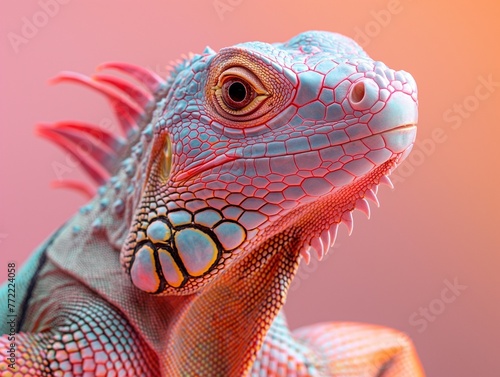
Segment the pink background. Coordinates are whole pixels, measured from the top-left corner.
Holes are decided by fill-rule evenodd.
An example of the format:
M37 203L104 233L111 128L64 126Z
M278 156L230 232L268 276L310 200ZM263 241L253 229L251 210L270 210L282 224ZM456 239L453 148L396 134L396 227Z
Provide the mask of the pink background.
M284 41L302 31L313 29L336 31L358 39L374 59L380 59L393 68L407 70L413 74L419 86L420 107L419 142L408 162L399 172L395 191L383 186L379 197L383 207L373 209L370 222L356 212L354 234L350 238L342 228L336 247L321 264L315 262L301 271L289 297L287 311L290 324L294 327L321 321L346 320L376 323L400 329L413 338L429 376L500 376L500 284L499 189L500 91L499 6L484 0L443 2L431 1L389 0L280 2L220 0L229 9L219 17L213 1L132 2L116 1L69 1L44 22L38 1L3 2L0 12L1 57L0 162L1 191L0 214L0 279L5 280L8 260L22 263L38 244L77 210L86 200L75 192L51 189L48 184L57 178L53 168L55 162L70 167L64 178L77 178L82 176L62 152L47 142L34 136L33 127L37 122L76 119L99 123L114 120L105 100L88 90L70 85L49 87L46 80L63 69L91 74L95 66L104 61L117 60L144 65L162 74L168 62L189 51L200 52L207 43L215 49L247 40ZM9 40L9 32L22 35L23 17L31 20L35 16L41 26L16 50ZM456 279L466 287L451 303L443 304L440 292ZM410 324L412 314L428 306L437 316L425 326ZM465 106L462 115L451 115L455 105ZM480 83L490 77L494 84L488 88Z

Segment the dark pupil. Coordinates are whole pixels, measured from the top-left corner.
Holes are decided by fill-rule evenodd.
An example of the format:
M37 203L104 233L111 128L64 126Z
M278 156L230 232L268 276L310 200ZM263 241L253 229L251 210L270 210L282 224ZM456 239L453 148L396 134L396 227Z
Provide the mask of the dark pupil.
M240 82L235 82L230 85L228 92L230 99L235 102L240 102L244 100L246 96L246 89L245 85Z

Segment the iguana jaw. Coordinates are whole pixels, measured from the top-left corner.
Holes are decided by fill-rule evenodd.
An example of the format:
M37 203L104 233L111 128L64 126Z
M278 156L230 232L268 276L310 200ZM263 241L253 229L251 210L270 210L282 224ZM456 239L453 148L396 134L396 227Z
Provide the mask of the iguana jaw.
M363 172L350 178L350 182L343 184L339 181L322 178L324 188L329 187L324 193L299 198L291 208L283 209L281 213L269 217L268 221L262 224L257 231L246 230L245 240L240 241L239 246L228 253L222 251L221 262L227 267L246 255L248 250L259 248L262 243L289 228L296 229L298 236L298 249L307 262L310 258L310 248L314 248L320 260L334 242L339 224L343 221L352 232L352 211L356 208L368 212L369 208L366 198L376 201L375 188L378 184L389 181L386 177L390 172L409 152L416 136L416 126L412 122L393 127L385 126L383 131L378 131L367 137L356 138L344 144L335 145L330 148L348 148L351 143L360 143L375 136L384 140L385 148L392 153L385 161L377 161L377 166L367 169L375 164L369 160L367 156L357 157L361 164ZM227 152L188 169L183 177L183 185L215 172L234 169L232 163L241 160L232 149ZM180 287L169 288L164 284L155 287L154 292L170 294L175 293L186 294L197 290L190 282L183 278L176 284ZM154 181L153 177L161 176L159 172L170 171L170 168L161 168L162 163L170 164L171 158L154 159L157 163L150 166L150 170L158 172L149 176L150 183ZM333 174L345 168L345 164L329 171ZM214 276L211 274L198 289L213 280ZM161 264L155 261L156 272ZM172 181L171 175L171 182L179 184L181 180ZM147 249L150 255L157 252ZM331 124L334 133L337 126ZM210 235L212 231L202 230ZM173 281L168 282L171 286ZM143 245L141 240L139 246Z
M377 195L379 185L383 183L392 186L389 176L392 169L396 166L396 162L399 158L395 157L375 169L368 175L357 180L347 187L343 187L315 203L312 208L308 208L302 217L301 233L307 235L302 241L300 252L306 263L309 263L311 256L311 251L314 250L320 261L328 251L334 244L336 240L338 229L341 223L345 225L350 236L353 230L353 222L352 211L358 209L370 217L370 208L367 199L379 206ZM331 211L324 213L322 217L318 216L318 208L324 208L331 207ZM300 209L296 212L301 212Z
M380 184L384 184L394 188L388 176L407 156L411 151L416 134L416 124L406 124L381 133L396 135L399 143L406 146L402 151L393 155L389 160L375 168L364 176L358 178L348 185L337 189L315 202L296 209L289 214L289 218L299 218L295 226L300 230L300 234L307 235L302 240L300 251L306 262L309 263L311 250L315 250L317 256L320 261L334 244L336 239L339 225L343 222L350 235L353 230L353 222L352 211L356 209L361 210L369 219L370 215L370 208L367 199L379 206L377 192Z

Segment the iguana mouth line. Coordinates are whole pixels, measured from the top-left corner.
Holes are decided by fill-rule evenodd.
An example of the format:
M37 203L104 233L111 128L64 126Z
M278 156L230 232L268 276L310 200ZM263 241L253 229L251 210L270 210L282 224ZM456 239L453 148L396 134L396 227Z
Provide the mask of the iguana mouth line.
M191 167L189 167L182 172L172 177L173 182L180 182L185 181L208 170L222 165L235 160L239 157L233 156L229 156L225 154L222 154L209 161L208 162Z
M188 166L184 171L179 173L172 177L172 181L177 182L184 182L210 169L212 169L241 158L246 159L253 159L248 157L234 155L222 154L207 162L191 167ZM359 138L350 140L348 143L353 142L377 135L380 135L391 132L408 130L416 128L416 123L410 123L399 126L373 134L368 136L364 136ZM319 148L305 151L299 153L305 153L310 152L315 150L319 150ZM329 147L334 147L342 144L332 145ZM265 156L254 157L256 158L260 158Z
M376 133L373 135L378 135L393 131L400 130L412 129L417 127L417 123L409 123L393 128L390 128L392 129L381 131L383 132Z

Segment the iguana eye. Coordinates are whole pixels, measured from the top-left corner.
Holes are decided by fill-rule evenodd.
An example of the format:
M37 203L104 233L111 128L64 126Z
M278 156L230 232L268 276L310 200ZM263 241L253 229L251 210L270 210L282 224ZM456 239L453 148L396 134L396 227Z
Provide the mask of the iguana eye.
M222 49L209 64L204 90L203 103L208 116L213 120L213 127L216 132L221 132L234 138L265 130L261 126L274 117L283 113L296 93L295 85L297 81L295 74L287 68L284 69L277 63L261 58L259 54L238 47ZM245 129L244 133L236 130Z
M254 90L249 85L249 84L242 80L237 78L232 78L225 81L222 86L222 98L224 102L227 106L233 110L241 110L246 106L255 98L256 94Z
M243 116L251 114L257 110L263 102L267 99L269 95L260 81L252 72L245 68L241 67L231 67L221 73L217 85L213 88L215 96L216 103L222 112L232 116Z

